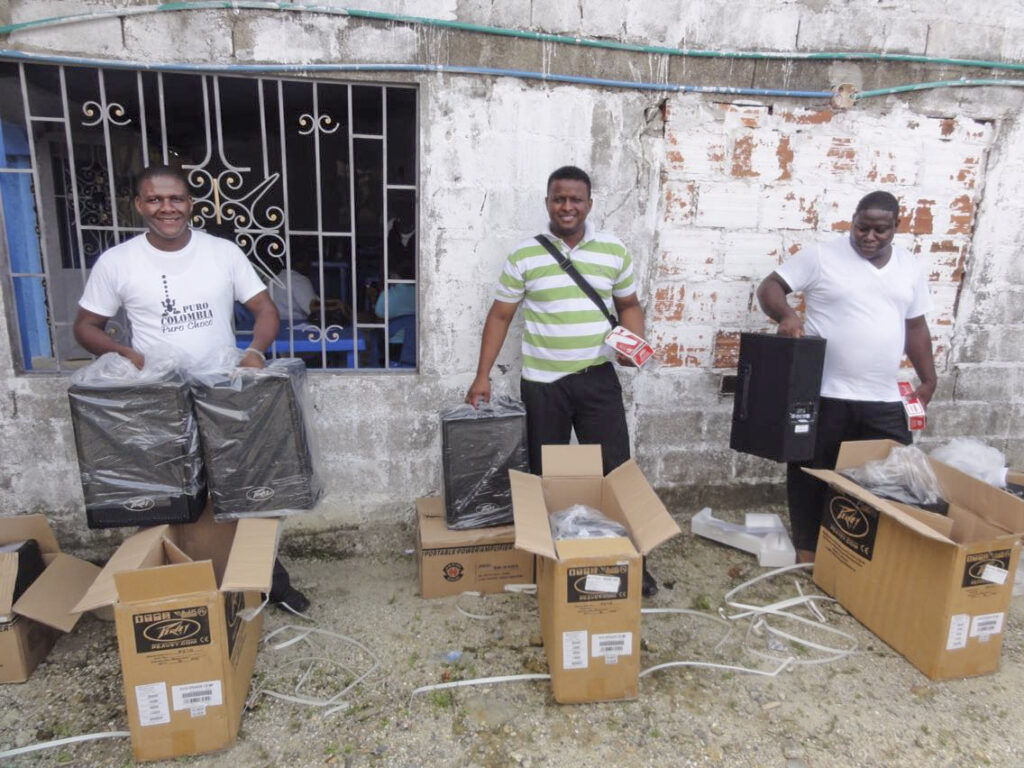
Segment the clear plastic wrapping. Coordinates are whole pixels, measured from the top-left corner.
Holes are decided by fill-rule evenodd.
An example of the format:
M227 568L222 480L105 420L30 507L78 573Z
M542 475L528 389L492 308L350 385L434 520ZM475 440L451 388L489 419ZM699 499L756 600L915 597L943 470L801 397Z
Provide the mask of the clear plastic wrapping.
M840 473L876 495L913 505L928 507L942 503L942 492L937 478L929 463L927 455L914 446L899 446L892 449L886 458L867 462L862 466L845 470Z
M193 413L191 391L179 368L179 360L172 354L150 354L142 371L121 355L109 352L73 374L68 393L89 528L118 527L194 521L201 512L206 492L198 429Z
M958 437L951 440L946 444L936 448L930 453L935 459L958 469L982 481L1000 488L1006 488L1007 467L1004 453L973 438Z
M494 396L491 401L476 408L466 403L441 413L445 508L447 526L452 529L467 529L509 524L513 518L508 469L529 471L526 435L526 413L523 403L506 396Z
M193 393L215 518L220 520L247 517L278 517L313 508L322 493L322 485L315 468L317 455L307 417L306 370L303 361L296 359L279 359L271 361L262 369L236 367L242 353L228 349L200 363L192 377Z
M628 533L625 527L603 515L600 511L586 505L577 504L552 514L549 519L553 540L560 540L627 537Z

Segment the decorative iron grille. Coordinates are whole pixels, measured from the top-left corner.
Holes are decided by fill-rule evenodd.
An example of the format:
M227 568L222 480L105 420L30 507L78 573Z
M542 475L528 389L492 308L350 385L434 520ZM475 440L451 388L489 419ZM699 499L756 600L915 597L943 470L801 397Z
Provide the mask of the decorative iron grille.
M272 349L274 355L302 357L311 369L415 369L417 329L417 93L414 87L328 81L270 79L0 62L0 203L7 256L7 307L18 364L22 371L62 371L91 358L72 338L71 327L89 270L103 250L145 230L132 204L134 176L151 163L177 165L187 174L193 198L192 227L235 241L264 279L282 315L282 329ZM236 338L245 345L247 312L236 307ZM108 330L128 341L131 332L121 316L108 323ZM312 285L313 302L299 307L299 300L299 284Z

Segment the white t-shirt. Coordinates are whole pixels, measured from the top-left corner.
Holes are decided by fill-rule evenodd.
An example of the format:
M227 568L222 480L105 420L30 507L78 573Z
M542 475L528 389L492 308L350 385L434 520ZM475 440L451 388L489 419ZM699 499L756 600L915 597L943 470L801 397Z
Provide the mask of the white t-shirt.
M218 347L235 345L232 321L235 300L244 303L266 288L241 250L230 241L193 230L188 244L179 251L167 252L154 248L143 234L111 248L100 256L93 268L79 303L85 310L110 318L124 305L132 330L132 347L144 355L155 347L168 343L197 360Z
M285 286L279 287L275 281L271 281L269 291L282 320L287 320L290 316L293 323L305 323L309 318L311 303L317 298L317 294L310 279L306 276L293 270L282 270L277 277ZM288 293L289 278L291 287L291 302Z
M821 392L822 396L851 400L886 402L898 401L897 376L905 345L905 321L925 314L932 309L924 275L912 254L901 246L893 244L891 258L880 270L854 250L847 236L800 250L775 271L791 289L804 292L805 312L805 334L823 337L827 340Z

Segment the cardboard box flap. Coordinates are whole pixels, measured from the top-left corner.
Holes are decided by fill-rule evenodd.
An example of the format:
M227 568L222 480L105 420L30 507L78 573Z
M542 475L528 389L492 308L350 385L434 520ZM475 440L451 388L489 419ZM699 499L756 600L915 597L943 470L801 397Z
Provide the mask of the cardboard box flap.
M0 518L0 544L7 544L35 538L39 546L41 553L58 553L60 549L54 534L45 515L41 514L30 514Z
M16 585L19 555L13 552L0 553L0 617L9 617L12 612L13 595Z
M115 604L118 599L118 592L114 580L114 575L120 572L158 565L163 562L163 548L162 543L169 530L169 526L162 525L144 529L123 541L121 545L111 557L82 599L74 606L74 611L81 612Z
M220 588L226 591L257 591L269 593L270 589L274 559L276 555L280 523L278 519L251 518L238 520L232 546Z
M973 477L951 466L931 458L931 463L943 489L945 497L950 503L967 509L994 527L1006 533L1024 534L1024 500L1012 494L1008 500L1005 491Z
M844 477L834 470L827 470L803 468L803 471L818 478L824 482L845 493L869 504L884 513L889 515L912 530L930 539L955 546L949 538L925 523L917 519L895 505L871 493L855 482Z
M513 501L513 512L515 524L515 547L553 560L557 558L551 534L541 480L537 476L515 470L508 470Z
M603 467L600 445L542 445L542 476L547 478L556 477L603 477Z
M14 606L15 613L67 633L73 629L82 612L74 609L101 571L97 565L59 552L48 567L27 589Z
M443 501L440 496L428 496L417 499L415 503L417 513L423 517L428 518L444 518L444 506Z
M131 603L155 600L166 597L199 593L216 592L217 587L212 562L207 560L190 563L143 568L114 574L114 579L120 603Z
M619 511L635 545L645 555L665 541L681 533L680 527L670 515L636 463L631 458L607 475L605 482L615 499L615 506Z
M836 471L860 466L870 461L885 459L893 447L904 447L901 443L888 439L875 439L877 440L846 441L841 444L835 467Z

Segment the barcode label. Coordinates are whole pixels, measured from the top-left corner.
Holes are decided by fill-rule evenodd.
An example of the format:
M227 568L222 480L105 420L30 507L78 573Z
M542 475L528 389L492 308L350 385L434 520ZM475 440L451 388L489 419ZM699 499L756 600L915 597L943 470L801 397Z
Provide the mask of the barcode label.
M220 679L203 682L172 686L172 693L173 709L178 710L204 708L208 706L217 706L222 704L222 688Z
M139 685L135 687L135 694L140 725L143 727L169 723L170 717L166 687L164 682Z
M616 633L596 634L592 635L591 648L591 655L595 657L604 657L606 664L616 664L619 656L628 656L632 654L632 633L627 632L623 633Z
M1005 613L982 614L974 617L971 623L970 635L973 637L978 637L981 642L987 641L990 635L1000 633L1002 629L1004 617Z

